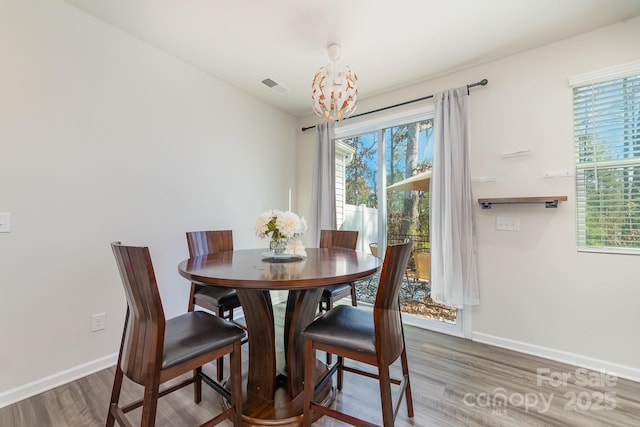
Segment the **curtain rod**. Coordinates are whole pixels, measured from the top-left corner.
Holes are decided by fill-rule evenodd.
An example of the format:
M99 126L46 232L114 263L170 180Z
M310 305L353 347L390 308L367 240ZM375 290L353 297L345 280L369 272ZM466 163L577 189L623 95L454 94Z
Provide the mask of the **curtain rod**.
M374 113L398 107L417 102L433 98L434 94L430 95L393 105L384 107L374 110L357 114L346 118L344 120L350 119L363 116ZM474 87L479 86L484 86L488 84L488 80L486 79L481 80L481 81L467 85L467 90ZM311 125L313 126L303 127L300 129L304 132L310 129L316 128L316 125Z

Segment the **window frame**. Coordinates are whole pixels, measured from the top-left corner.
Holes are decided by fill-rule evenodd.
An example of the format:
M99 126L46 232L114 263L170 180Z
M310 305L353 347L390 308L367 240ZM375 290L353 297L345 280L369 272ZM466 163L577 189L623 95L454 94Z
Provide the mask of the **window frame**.
M640 61L633 61L624 64L606 68L592 72L573 76L569 80L569 85L572 90L572 112L573 118L572 123L575 171L576 213L576 243L578 252L589 252L640 255L640 243L635 247L622 247L606 245L588 245L587 220L586 207L589 201L594 199L588 196L585 175L589 171L609 172L618 168L633 166L640 166L640 155L632 157L625 157L612 160L598 161L596 157L592 162L581 162L581 156L579 150L580 137L585 135L577 132L576 112L578 106L574 95L576 89L609 82L633 76L640 76ZM595 143L594 148L603 148Z

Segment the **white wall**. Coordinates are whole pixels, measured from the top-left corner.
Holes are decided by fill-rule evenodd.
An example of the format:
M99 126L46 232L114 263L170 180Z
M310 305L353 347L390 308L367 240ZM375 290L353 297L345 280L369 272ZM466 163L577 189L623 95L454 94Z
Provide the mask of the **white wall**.
M476 209L481 305L472 309L472 335L474 339L599 369L603 368L623 376L640 380L639 304L640 296L640 258L636 256L577 253L575 239L575 195L573 178L542 179L543 171L573 170L571 91L566 80L569 76L635 60L640 57L640 17L551 45L401 89L360 102L358 113L424 96L449 87L456 87L488 78L489 86L472 89L471 102L472 176L496 176L494 183L474 183L474 197L567 195L569 199L556 209L546 209L541 205L512 205L496 206L491 210ZM305 168L313 141L313 132L298 132L299 189L310 178ZM520 232L495 231L495 220L497 215L520 217ZM531 148L531 155L524 158L502 159L500 153ZM317 121L316 117L306 117L298 125L307 126Z
M0 406L34 392L115 361L125 309L122 287L109 245L113 241L149 246L168 318L186 310L189 283L177 274L177 264L188 256L184 232L192 229L233 228L236 248L266 245L253 235L254 218L268 208L287 208L289 187L295 188L295 119L158 50L151 47L57 0L0 2L0 212L11 212L12 231L0 236ZM107 330L90 333L90 316L106 311Z

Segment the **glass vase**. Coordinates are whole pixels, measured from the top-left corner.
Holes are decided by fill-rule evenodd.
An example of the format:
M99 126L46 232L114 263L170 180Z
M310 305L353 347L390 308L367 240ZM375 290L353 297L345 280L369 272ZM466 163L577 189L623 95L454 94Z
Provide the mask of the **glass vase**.
M270 242L270 248L271 252L275 255L283 255L287 244L287 239L283 238L280 239L272 239Z

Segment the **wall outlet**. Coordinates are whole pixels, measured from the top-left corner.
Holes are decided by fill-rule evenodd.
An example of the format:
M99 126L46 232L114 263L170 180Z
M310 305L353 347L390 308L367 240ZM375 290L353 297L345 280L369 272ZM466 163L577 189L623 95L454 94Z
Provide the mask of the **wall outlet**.
M95 332L100 330L104 330L106 327L106 313L99 313L97 314L93 314L91 318L91 332Z
M519 231L519 217L496 217L496 230L503 231Z

